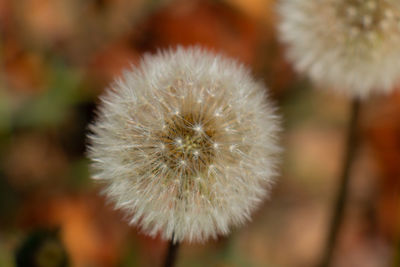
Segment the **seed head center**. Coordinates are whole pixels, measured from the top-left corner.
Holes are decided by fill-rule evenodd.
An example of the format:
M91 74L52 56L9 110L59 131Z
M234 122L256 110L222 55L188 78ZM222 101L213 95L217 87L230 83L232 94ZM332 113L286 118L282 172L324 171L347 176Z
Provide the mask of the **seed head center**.
M202 141L200 136L196 136L186 135L184 139L184 141L182 145L182 149L188 154L197 151L197 149L199 149L201 145L201 141Z
M362 36L367 39L368 42L374 42L392 23L395 18L393 18L393 13L387 5L383 2L372 0L347 0L338 6L337 12L339 17L344 18L346 33L350 39Z
M199 126L198 120L193 114L188 114L183 116L176 116L166 123L167 127L160 133L160 139L165 148L163 154L164 163L172 169L178 172L182 172L188 175L195 175L198 173L204 172L214 160L213 138L214 130L212 125L207 125L207 127Z

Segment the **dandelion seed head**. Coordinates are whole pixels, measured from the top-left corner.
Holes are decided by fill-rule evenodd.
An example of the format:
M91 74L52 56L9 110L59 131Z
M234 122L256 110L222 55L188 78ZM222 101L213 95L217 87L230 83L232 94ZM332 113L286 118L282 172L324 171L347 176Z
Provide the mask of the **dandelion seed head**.
M315 82L332 87L345 93L358 97L364 97L373 92L387 92L393 89L400 80L400 2L396 0L320 0L316 1L306 0L281 0L279 7L281 22L279 26L280 38L288 47L288 57L294 64L298 71L308 74Z
M153 236L159 234L165 239L177 241L202 241L229 233L230 229L249 220L251 213L267 194L274 177L279 149L277 142L278 123L273 107L266 96L264 87L252 79L248 71L235 61L205 51L199 48L177 48L144 57L138 68L125 72L123 78L114 83L102 98L97 119L91 126L89 156L93 161L92 168L97 180L105 182L105 192L115 203L117 208L123 209L127 214L131 224L137 225L146 233Z

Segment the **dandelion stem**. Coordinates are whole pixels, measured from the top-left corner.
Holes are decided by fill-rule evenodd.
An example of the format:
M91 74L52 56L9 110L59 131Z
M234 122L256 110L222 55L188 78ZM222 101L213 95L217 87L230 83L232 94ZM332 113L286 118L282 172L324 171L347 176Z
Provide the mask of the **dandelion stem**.
M344 216L344 210L348 195L348 191L351 169L358 143L357 136L357 126L359 117L360 105L360 101L357 97L352 100L351 115L347 130L345 153L343 160L342 171L337 194L336 201L334 204L332 211L332 219L326 243L321 262L318 266L321 267L327 267L331 265L333 252L337 242Z
M176 260L177 252L179 248L179 242L175 242L174 243L173 238L169 241L168 248L168 250L166 255L164 263L164 267L173 267L175 264Z

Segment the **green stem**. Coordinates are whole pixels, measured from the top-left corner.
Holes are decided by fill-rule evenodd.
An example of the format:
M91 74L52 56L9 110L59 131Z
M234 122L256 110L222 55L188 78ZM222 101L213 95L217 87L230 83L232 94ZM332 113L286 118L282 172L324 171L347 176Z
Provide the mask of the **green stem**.
M330 226L328 236L323 254L322 259L318 266L321 267L329 267L331 264L335 247L340 233L340 229L343 223L345 206L348 196L348 190L350 179L351 167L355 157L355 153L358 145L357 130L360 108L360 100L355 98L352 100L351 115L347 131L345 153L337 196L333 208L331 225Z
M175 266L176 258L179 247L179 242L175 242L174 243L173 238L169 241L168 248L164 263L164 267L173 267Z

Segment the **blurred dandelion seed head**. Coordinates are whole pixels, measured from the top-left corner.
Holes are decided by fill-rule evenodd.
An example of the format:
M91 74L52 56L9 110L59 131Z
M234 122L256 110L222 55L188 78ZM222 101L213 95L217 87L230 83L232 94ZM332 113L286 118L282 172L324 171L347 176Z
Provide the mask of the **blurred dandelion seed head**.
M274 109L265 94L265 88L253 80L246 69L233 60L195 48L185 49L180 48L145 57L138 68L124 73L123 78L116 81L103 97L97 120L91 127L89 156L92 160L94 178L106 183L105 192L116 203L116 207L126 211L131 224L140 226L143 231L152 236L159 234L165 239L177 241L204 241L211 237L228 234L232 226L237 226L249 220L251 212L266 195L275 174L275 167L279 150L277 143L278 124Z
M359 97L367 96L374 90L385 92L390 91L400 79L400 1L395 0L281 0L279 8L281 22L279 28L281 40L288 45L288 57L294 64L297 70L308 74L316 82L330 86L349 94Z

